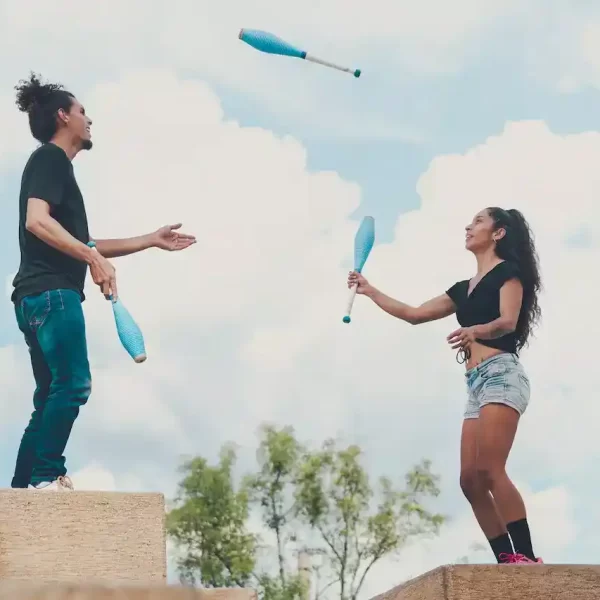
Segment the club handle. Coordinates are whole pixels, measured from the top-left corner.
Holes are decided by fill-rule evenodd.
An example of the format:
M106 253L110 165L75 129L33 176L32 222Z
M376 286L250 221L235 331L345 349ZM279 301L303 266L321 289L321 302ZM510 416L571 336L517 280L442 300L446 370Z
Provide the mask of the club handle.
M358 285L356 284L350 288L349 294L348 296L345 315L343 319L343 323L351 323L351 313L353 305L357 290Z
M330 62L314 56L307 53L304 58L309 61L318 64L339 70L343 72L349 73L353 75L357 78L361 75L361 69L352 69L338 65L334 63Z

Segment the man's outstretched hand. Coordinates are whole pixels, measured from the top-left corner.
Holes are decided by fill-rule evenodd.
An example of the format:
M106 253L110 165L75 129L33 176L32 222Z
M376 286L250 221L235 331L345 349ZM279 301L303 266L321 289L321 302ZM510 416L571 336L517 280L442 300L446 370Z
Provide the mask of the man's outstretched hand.
M182 226L181 222L174 225L167 225L160 228L151 235L152 245L158 248L169 251L178 251L187 248L196 242L195 236L175 231Z

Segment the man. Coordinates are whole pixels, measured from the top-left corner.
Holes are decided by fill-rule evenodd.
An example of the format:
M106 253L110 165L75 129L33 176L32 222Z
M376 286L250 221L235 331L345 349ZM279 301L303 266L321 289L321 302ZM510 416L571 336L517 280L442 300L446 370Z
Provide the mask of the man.
M36 385L33 400L34 410L23 435L17 457L12 487L64 491L73 490L65 464L64 451L80 407L86 403L91 391L91 376L87 350L84 314L82 308L84 286L88 265L93 279L105 296L118 297L115 269L107 259L127 255L154 247L172 251L185 249L196 241L194 236L177 233L180 224L163 227L150 234L127 239L95 240L97 252L86 245L90 240L84 200L75 178L72 161L80 151L92 149L91 121L80 102L60 85L44 83L32 73L28 80L22 80L17 87L17 107L28 114L31 133L41 144L31 155L23 171L19 203L19 242L21 259L12 294L17 322L28 346Z

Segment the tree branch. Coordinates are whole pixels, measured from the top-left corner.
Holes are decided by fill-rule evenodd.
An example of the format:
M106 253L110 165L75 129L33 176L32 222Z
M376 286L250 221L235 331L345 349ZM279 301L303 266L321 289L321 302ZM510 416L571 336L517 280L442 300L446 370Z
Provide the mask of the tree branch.
M353 588L362 560L363 555L363 551L359 549L359 540L358 523L356 523L354 530L354 535L356 559L356 563L352 573L351 585L351 589Z
M325 542L329 547L337 559L340 563L341 565L341 557L339 553L336 549L332 542L329 539L327 535L323 529L321 525L317 524L316 527L321 534L322 537Z
M382 557L379 556L374 556L365 569L362 575L358 585L354 591L353 589L352 596L352 600L356 599L364 583L366 576L370 570L373 565Z
M383 555L381 552L381 548L386 539L385 537L380 544L379 551L375 552L371 561L369 562L362 575L358 585L352 593L352 599L355 600L363 585L366 577L368 573L372 567Z
M339 579L337 578L331 581L325 586L320 590L318 590L316 594L316 595L317 600L319 596L335 583L339 582Z
M273 517L273 523L276 535L279 567L279 574L282 585L285 585L285 577L284 562L282 552L282 548L280 520L281 518L276 505L275 494L276 496L275 488L279 484L281 473L277 472L274 483L271 487L270 493L271 505L271 509Z

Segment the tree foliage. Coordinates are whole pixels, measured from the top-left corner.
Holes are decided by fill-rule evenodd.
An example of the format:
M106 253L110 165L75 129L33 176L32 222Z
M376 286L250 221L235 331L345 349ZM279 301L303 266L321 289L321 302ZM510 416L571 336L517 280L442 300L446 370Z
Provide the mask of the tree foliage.
M411 537L437 532L444 519L441 515L430 513L422 504L425 496L438 496L437 477L430 472L430 462L425 461L406 475L406 487L402 490L395 489L389 478L381 477L376 487L371 485L367 472L360 463L361 449L355 445L337 450L333 441L328 440L321 451L307 455L301 465L296 487L297 507L302 520L319 533L337 582L341 600L356 598L370 570L377 561L399 550Z
M287 427L279 431L271 426L264 426L257 454L258 471L246 477L243 484L252 503L260 507L264 523L267 529L274 533L276 540L277 561L280 585L285 586L286 580L286 570L285 549L288 543L295 540L295 535L290 534L290 525L295 519L296 511L290 491L294 485L302 449L295 437L291 428Z
M254 586L264 600L305 600L336 596L342 600L356 600L372 567L380 560L400 551L408 541L420 536L437 534L445 518L426 508L426 501L439 495L438 478L431 470L431 462L424 460L405 475L404 486L398 489L389 477L380 477L374 484L362 463L363 453L358 445L339 447L334 440L326 440L318 450L306 449L297 439L291 427L278 428L268 425L261 427L255 472L245 475L236 488L232 475L235 454L229 445L224 448L218 466L212 467L199 457L185 464L176 507L168 516L168 532L182 553L178 566L182 581L207 586ZM297 569L298 554L321 557L320 565L313 565L311 582ZM261 518L263 532L260 536L249 532L249 519L251 515Z
M246 586L251 581L255 563L256 538L248 532L246 524L249 516L248 496L244 490L235 491L232 476L232 468L236 457L233 447L227 446L222 449L218 465L210 467L205 459L198 457L184 463L181 469L184 477L179 486L177 501L178 506L167 514L167 532L183 554L178 560L178 569L182 582L194 585L200 583L205 587Z

